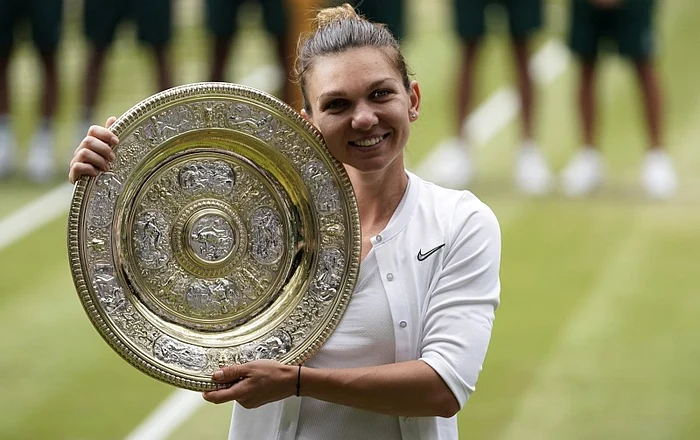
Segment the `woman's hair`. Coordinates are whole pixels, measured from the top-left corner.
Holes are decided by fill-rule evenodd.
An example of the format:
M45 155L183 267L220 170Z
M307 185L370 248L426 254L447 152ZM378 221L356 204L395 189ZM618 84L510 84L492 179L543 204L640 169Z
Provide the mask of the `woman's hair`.
M384 25L372 22L359 15L350 4L345 3L341 6L321 9L317 13L315 21L315 30L299 39L296 76L300 84L303 101L303 107L310 115L311 109L307 95L307 84L306 77L316 59L325 55L341 53L351 48L373 47L378 48L385 52L401 76L404 87L408 90L410 86L408 69L397 40Z

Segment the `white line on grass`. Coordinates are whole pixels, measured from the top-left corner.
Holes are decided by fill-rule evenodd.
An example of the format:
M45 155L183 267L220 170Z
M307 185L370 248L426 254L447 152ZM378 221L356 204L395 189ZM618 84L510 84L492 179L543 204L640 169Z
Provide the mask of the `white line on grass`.
M204 401L200 393L181 389L174 392L140 425L125 440L158 440L166 438L172 433L198 409Z
M48 223L67 212L73 188L73 186L67 183L58 186L0 220L0 251L23 238Z

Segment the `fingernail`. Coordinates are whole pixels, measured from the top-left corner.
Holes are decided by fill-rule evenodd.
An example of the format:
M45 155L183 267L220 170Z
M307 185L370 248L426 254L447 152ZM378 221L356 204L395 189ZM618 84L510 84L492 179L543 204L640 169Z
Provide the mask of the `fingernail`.
M112 144L115 145L119 142L118 138L116 136L112 136L111 141Z
M218 370L213 373L213 379L216 380L222 380L224 377L224 373L222 370Z
M116 159L116 157L114 153L112 152L111 151L108 158L109 162L114 162Z

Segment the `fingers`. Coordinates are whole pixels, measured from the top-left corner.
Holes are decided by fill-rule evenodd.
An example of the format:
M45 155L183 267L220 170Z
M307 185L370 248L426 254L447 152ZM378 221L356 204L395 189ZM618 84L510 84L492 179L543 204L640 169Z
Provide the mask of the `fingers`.
M78 155L81 151L86 149L94 152L110 162L114 161L116 158L112 150L114 144L115 145L116 136L112 136L109 140L104 140L91 135L88 135L79 145L74 152L74 157Z
M202 394L204 399L209 402L217 404L235 401L247 408L249 408L248 400L244 397L251 392L246 380L240 380L229 387L205 392Z
M89 164L102 171L108 171L111 167L111 163L115 158L114 154L110 151L105 153L88 148L83 148L76 152L76 153L71 161L71 165L78 163L82 163Z
M106 127L102 127L98 125L92 125L88 130L86 139L91 137L95 138L104 143L113 146L117 144L119 140L115 134L110 130ZM112 118L108 119L108 123L109 122Z
M203 393L203 398L207 401L215 404L219 404L229 402L235 400L235 394L231 393L230 388L225 389L221 389L212 391L207 391Z
M102 171L106 172L111 168L111 164L102 156L94 151L86 148L81 148L75 155L71 161L69 173L69 181L74 184L83 175L95 177Z
M246 368L244 363L240 365L232 365L226 366L218 370L213 373L212 378L215 382L222 383L231 383L236 381L244 377Z
M107 128L111 127L111 125L115 122L117 118L113 116L109 116L105 123L105 127Z
M94 125L88 129L87 136L83 139L75 150L70 164L69 179L70 183L75 183L83 175L95 176L101 171L107 171L111 168L111 164L117 159L112 149L119 141L116 135L106 127L102 127ZM111 126L117 118L111 117L106 120L106 125Z
M240 395L240 390L243 380L243 370L245 369L244 365L232 365L224 367L216 371L211 375L214 382L222 384L231 383L230 387L211 391L203 392L203 398L208 401L217 404L236 400Z
M100 171L92 165L80 163L75 163L77 164L72 165L69 171L69 180L71 184L74 184L81 176L86 175L94 177L98 175Z

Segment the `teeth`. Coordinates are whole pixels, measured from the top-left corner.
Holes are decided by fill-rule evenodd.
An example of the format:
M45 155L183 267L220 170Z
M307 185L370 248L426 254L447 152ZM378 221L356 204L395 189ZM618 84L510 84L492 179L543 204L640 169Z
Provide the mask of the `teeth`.
M355 144L360 146L367 147L375 145L380 142L383 138L384 137L379 136L374 138L363 140L359 140L354 142Z

